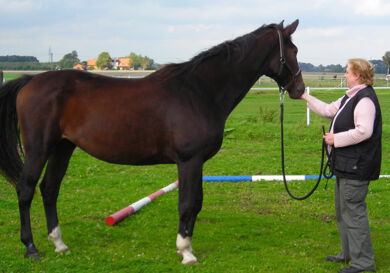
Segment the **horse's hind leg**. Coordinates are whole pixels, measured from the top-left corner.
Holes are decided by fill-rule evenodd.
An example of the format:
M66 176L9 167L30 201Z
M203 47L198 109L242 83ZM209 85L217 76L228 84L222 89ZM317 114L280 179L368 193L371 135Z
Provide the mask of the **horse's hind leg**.
M179 170L179 215L180 219L179 226L179 231L176 243L178 249L178 253L183 257L182 263L185 264L197 263L197 258L193 255L192 250L191 241L196 218L202 207L203 196L202 183L202 171L203 161L195 159L186 162L178 164Z
M64 139L55 147L54 152L50 155L44 177L42 183L40 184L40 188L43 199L47 223L48 234L49 234L48 238L56 246L55 252L64 252L68 250L68 247L63 242L61 236L61 231L58 224L57 205L56 206L61 182L66 172L68 165L70 159L76 145Z
M24 166L16 187L17 191L19 207L21 228L21 240L26 247L26 252L25 257L39 258L38 250L36 248L33 241L33 237L31 229L30 212L31 203L34 195L35 187L38 181L43 168L46 161L46 157L41 153L27 153Z

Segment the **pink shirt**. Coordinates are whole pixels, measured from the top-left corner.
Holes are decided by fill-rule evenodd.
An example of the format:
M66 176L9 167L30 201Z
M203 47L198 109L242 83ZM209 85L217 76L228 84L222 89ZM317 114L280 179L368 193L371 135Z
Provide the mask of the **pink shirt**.
M376 112L374 104L370 98L364 97L358 103L354 111L354 120L355 128L347 131L334 134L334 148L348 146L359 143L372 136ZM332 119L334 116L336 121L342 98L328 104L312 96L306 94L306 99L308 103L308 106L312 111L325 118ZM349 97L340 110L347 104L349 100L361 90L368 86L365 85L358 85L346 91L346 95ZM330 131L333 134L333 125Z

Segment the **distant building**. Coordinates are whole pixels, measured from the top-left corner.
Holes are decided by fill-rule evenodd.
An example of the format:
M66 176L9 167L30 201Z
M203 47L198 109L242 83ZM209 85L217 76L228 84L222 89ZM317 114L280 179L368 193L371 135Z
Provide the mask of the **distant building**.
M84 70L84 68L82 64L78 64L74 66L73 65L73 69L80 70Z
M132 67L132 62L131 58L124 57L121 57L117 58L113 58L112 61L112 69L115 70L130 70ZM87 69L90 70L95 70L99 69L96 64L97 63L97 59L91 59L87 61Z
M113 69L122 70L130 70L130 69L132 66L132 60L129 58L125 57L122 57L118 58L114 58L112 61L112 67Z
M96 64L97 60L95 59L89 59L91 60L87 60L87 69L90 70L97 70L98 68Z

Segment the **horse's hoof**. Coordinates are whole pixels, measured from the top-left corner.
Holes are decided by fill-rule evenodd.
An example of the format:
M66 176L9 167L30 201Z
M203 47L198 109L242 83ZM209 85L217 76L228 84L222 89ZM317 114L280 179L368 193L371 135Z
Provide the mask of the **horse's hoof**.
M182 264L186 265L197 264L198 262L196 258L188 259L183 258L182 263Z
M57 247L55 250L56 253L61 253L68 252L70 249L66 246L64 244L64 247Z
M40 259L40 256L38 252L33 252L29 253L31 252L25 252L27 253L23 256L26 258L39 259Z
M35 244L29 244L26 249L26 253L25 253L24 257L27 258L39 259L40 257L39 253L37 249L34 245Z
M186 251L184 252L179 251L176 253L183 258L181 263L185 265L196 264L198 263L198 261L196 257L190 252Z

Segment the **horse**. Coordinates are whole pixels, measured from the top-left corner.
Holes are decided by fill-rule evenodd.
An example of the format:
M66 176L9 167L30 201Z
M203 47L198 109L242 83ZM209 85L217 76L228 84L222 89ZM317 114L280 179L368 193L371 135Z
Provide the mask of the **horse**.
M82 71L70 70L44 72L33 76L26 75L5 84L0 90L0 169L3 176L15 186L17 194L21 228L21 240L26 249L25 258L40 258L39 252L33 241L30 219L30 208L36 186L45 166L45 173L39 186L44 206L49 240L53 242L56 252L63 252L68 250L62 239L56 204L61 182L66 172L70 158L76 147L101 160L112 163L133 165L176 164L178 168L179 191L178 198L179 223L176 244L178 253L183 257L182 264L197 263L191 244L196 217L202 208L203 195L202 182L202 165L218 152L222 144L225 123L229 115L262 74L269 76L287 91L291 99L299 99L305 88L297 60L297 48L290 39L299 24L297 20L284 28L283 23L264 25L249 33L222 43L202 52L185 62L169 64L142 79L123 79L104 76Z

